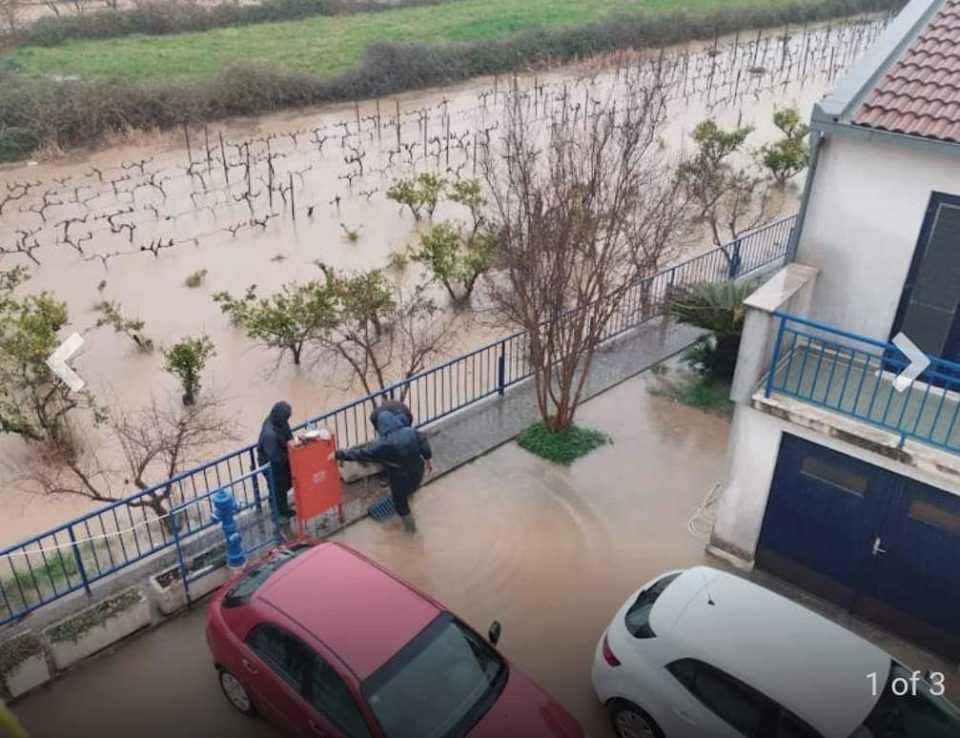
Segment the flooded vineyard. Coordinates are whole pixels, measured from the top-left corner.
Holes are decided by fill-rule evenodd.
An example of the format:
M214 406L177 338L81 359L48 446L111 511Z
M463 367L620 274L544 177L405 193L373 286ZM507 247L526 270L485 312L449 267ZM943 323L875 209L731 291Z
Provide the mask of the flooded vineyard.
M486 78L444 89L161 134L143 134L103 151L72 154L56 161L0 169L0 269L25 266L31 275L24 290L49 290L69 305L70 329L84 333L85 346L73 365L104 404L136 408L177 386L163 370L160 351L142 351L129 337L97 325L96 304L107 300L120 306L124 315L144 321L142 332L161 348L187 336L209 335L217 349L205 375L204 390L220 394L229 409L237 438L250 439L273 401L285 399L294 406L295 421L362 394L347 368L327 359L296 365L259 346L228 321L211 297L222 290L238 295L254 283L261 295L272 294L289 282L322 279L321 264L344 272L389 267L404 284L423 279L416 264L400 267L392 255L403 255L430 225L426 218L419 222L385 195L394 180L430 172L451 181L480 176L482 157L497 149L502 110L513 94L543 127L560 115L583 119L603 113L631 83L661 81L669 99L668 118L660 136L669 152L683 154L694 125L711 116L722 125L755 125L749 144L754 148L779 137L771 119L775 109L795 105L804 115L881 31L887 18L857 18L823 25L746 33L690 46L585 61L576 65L508 77ZM79 496L60 495L43 499L24 493L8 469L0 474L4 513L0 541L7 543L90 508L96 503ZM466 320L444 353L458 353L501 334L505 328L488 318L481 287ZM443 200L432 220L468 221L468 210ZM23 460L24 448L10 437L0 439L0 457ZM431 289L437 304L450 304L443 289Z

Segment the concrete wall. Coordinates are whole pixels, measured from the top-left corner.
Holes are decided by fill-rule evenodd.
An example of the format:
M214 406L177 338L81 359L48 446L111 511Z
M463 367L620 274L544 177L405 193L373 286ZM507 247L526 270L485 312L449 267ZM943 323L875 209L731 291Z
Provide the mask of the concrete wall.
M939 155L896 144L865 140L835 133L824 138L797 253L796 260L820 269L809 318L879 340L887 341L932 191L960 194L960 161L956 157Z
M831 449L853 456L898 474L960 495L960 482L952 483L891 459L779 418L745 404L738 404L735 410L724 477L725 481L718 505L711 544L712 548L728 553L745 562L752 562L757 546L783 433L787 432Z

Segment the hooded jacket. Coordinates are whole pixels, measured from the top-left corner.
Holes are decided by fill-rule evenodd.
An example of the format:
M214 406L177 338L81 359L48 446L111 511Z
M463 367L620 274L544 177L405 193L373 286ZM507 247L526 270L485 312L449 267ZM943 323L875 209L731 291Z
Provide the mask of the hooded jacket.
M291 406L285 402L277 402L271 410L269 415L263 423L257 446L257 460L259 465L263 465L269 462L272 466L273 480L276 489L282 492L288 490L291 485L291 473L289 464L287 444L293 436L289 423L292 412Z
M405 424L404 421L389 411L381 411L376 417L377 440L367 445L336 451L337 460L380 463L387 469L392 489L409 495L418 487L423 478L425 467L425 460L432 458L432 451L425 434Z
M371 424L376 428L377 426L377 419L382 413L387 412L391 413L397 417L403 425L414 426L412 412L408 405L398 400L388 400L384 401L371 412L370 419Z

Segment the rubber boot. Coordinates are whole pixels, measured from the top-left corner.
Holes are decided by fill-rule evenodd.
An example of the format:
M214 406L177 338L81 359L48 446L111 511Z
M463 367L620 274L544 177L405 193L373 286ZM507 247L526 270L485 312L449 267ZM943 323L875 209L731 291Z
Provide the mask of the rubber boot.
M401 515L401 520L406 531L412 534L416 532L416 524L414 519L412 513L405 515Z

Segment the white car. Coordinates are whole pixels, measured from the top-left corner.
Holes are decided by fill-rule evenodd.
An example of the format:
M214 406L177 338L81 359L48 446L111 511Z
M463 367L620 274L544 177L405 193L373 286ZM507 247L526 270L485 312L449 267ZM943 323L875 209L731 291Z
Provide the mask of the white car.
M668 573L649 582L623 605L598 643L592 673L594 689L611 714L614 730L622 738L960 738L960 712L942 696L947 680L960 676L912 672L875 646L810 610L739 577L704 566Z

